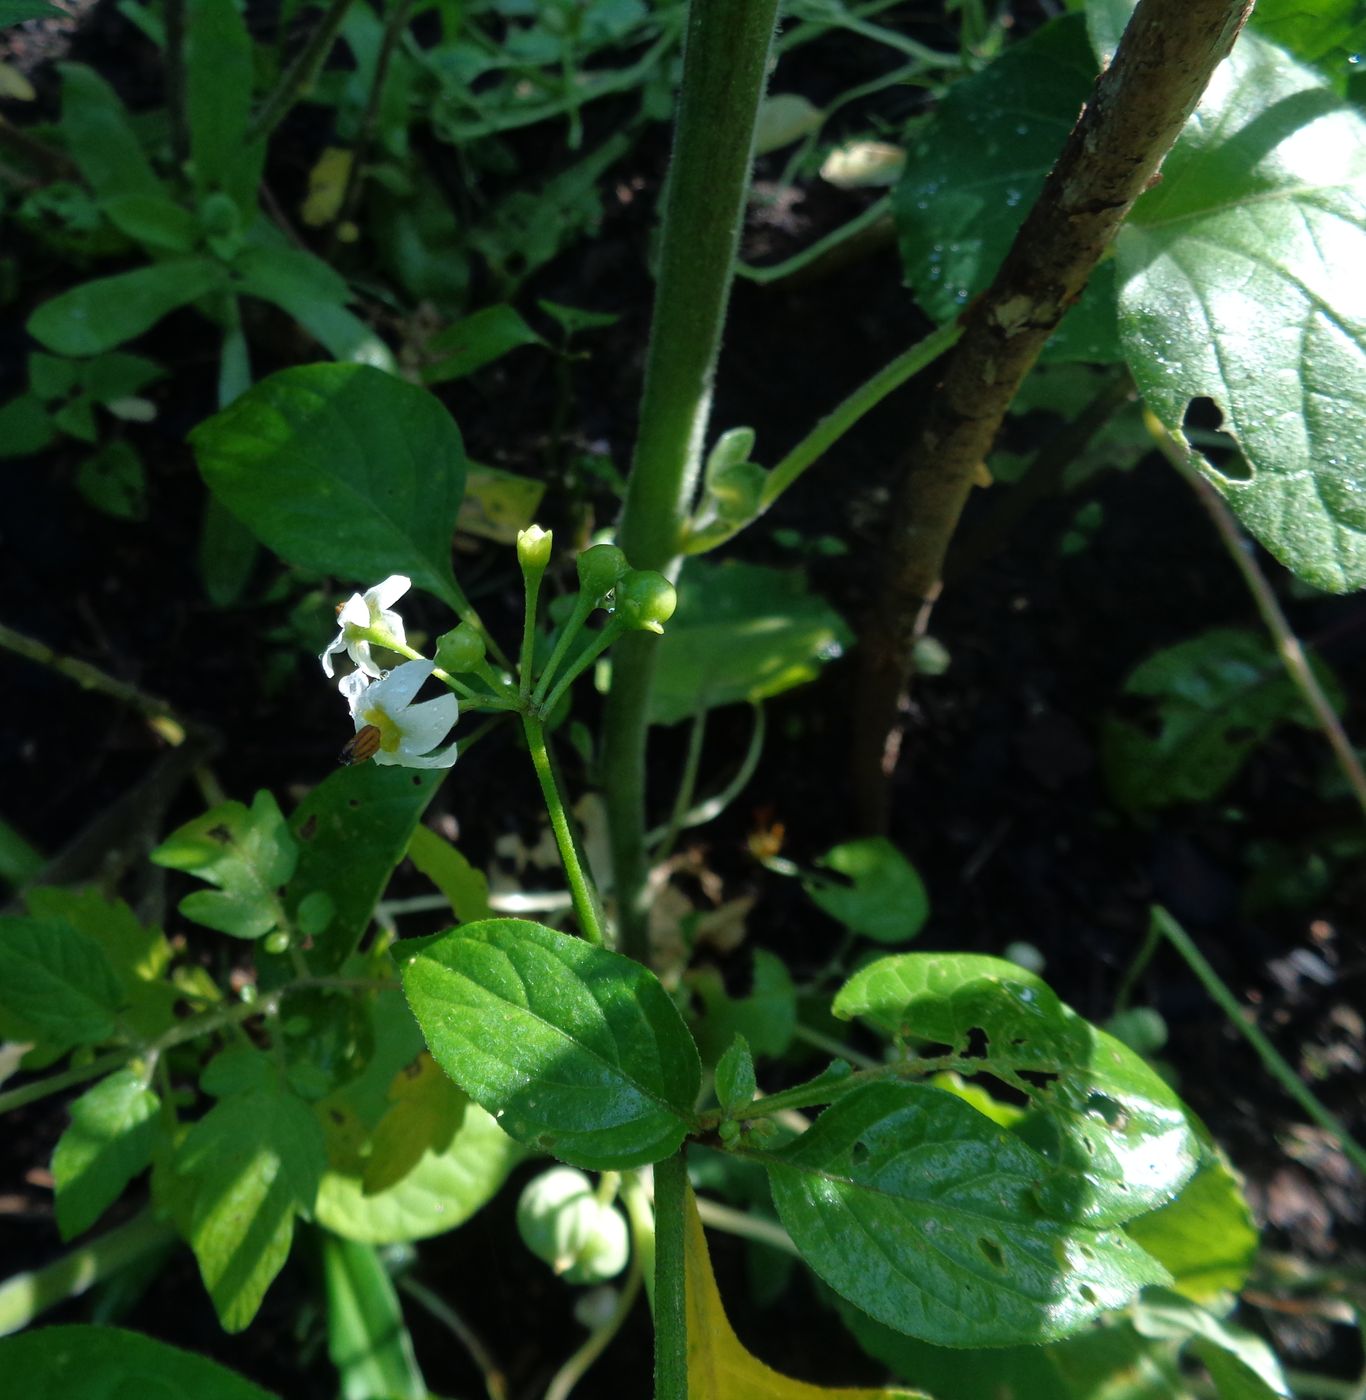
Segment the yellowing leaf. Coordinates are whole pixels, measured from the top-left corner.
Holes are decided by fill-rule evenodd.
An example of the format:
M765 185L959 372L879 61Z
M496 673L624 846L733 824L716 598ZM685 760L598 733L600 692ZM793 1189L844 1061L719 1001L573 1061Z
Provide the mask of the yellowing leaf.
M783 1376L746 1351L728 1322L711 1268L705 1237L695 1201L690 1188L687 1197L685 1227L685 1264L688 1346L688 1400L904 1400L925 1399L922 1392L899 1389L826 1388Z
M368 1196L385 1190L405 1178L428 1150L439 1154L447 1149L459 1128L469 1100L437 1066L429 1053L423 1051L415 1062L397 1073L387 1093L392 1105L374 1129L371 1154L363 1175L363 1190Z
M5 99L27 102L35 100L36 93L31 83L19 70L6 63L0 63L0 99Z
M352 152L343 148L327 147L310 172L308 193L300 209L300 218L309 227L322 227L333 221L339 214L352 162Z

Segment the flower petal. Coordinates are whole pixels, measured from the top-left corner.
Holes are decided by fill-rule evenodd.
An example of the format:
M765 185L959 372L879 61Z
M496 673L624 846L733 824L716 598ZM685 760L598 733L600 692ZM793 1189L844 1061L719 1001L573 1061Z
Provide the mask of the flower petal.
M405 575L392 575L366 592L365 601L380 611L388 609L411 588L411 580Z
M370 610L364 597L359 594L353 594L342 606L336 615L344 633L348 625L362 628L370 626Z
M356 719L359 704L372 683L365 673L358 670L350 673L340 679L338 687L340 694L346 699L352 718Z
M447 768L456 762L458 744L453 742L447 748L426 756L407 755L400 753L389 754L382 751L375 755L375 763L384 765L426 769Z
M319 656L322 667L327 677L332 678L334 674L334 667L331 659L332 655L346 649L346 641L344 632L338 635Z
M359 669L371 678L378 679L381 675L381 670L373 660L370 641L362 639L353 639L348 642L347 650Z
M404 662L376 683L374 691L369 698L372 703L379 705L394 719L410 704L423 683L430 677L435 668L435 663L425 659Z
M407 755L425 754L442 742L458 719L459 707L455 696L449 693L436 699L412 706L405 711L400 721L401 737L397 751Z

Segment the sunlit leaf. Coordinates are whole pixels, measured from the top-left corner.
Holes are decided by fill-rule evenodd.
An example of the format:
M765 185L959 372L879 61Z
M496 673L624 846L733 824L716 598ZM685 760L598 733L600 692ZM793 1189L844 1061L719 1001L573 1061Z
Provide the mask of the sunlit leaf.
M464 926L414 945L403 961L404 989L437 1063L515 1139L580 1166L598 1170L619 1169L658 1160L676 1150L690 1125L701 1076L696 1048L672 1001L652 973L635 961L525 920L496 919Z
M923 883L914 866L884 837L871 837L848 842L829 850L817 864L846 878L847 883L828 878L811 878L802 882L808 894L821 909L856 933L883 943L908 942L918 934L929 914L929 899Z

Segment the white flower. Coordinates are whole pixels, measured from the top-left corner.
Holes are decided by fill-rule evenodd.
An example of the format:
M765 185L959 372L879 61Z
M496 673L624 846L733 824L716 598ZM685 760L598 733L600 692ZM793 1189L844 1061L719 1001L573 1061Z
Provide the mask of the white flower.
M377 764L422 768L445 768L456 762L457 743L433 752L458 720L459 708L455 695L447 693L434 700L415 705L411 704L416 694L435 669L435 663L426 659L406 662L378 680L371 681L360 669L343 678L338 687L348 703L357 734L368 727L379 730L379 746L373 757Z
M411 580L407 576L393 575L361 594L353 594L338 611L339 634L319 657L327 677L334 675L332 655L345 649L361 672L376 679L382 674L371 655L371 640L357 633L367 630L384 631L401 644L407 641L401 616L388 609L411 588Z

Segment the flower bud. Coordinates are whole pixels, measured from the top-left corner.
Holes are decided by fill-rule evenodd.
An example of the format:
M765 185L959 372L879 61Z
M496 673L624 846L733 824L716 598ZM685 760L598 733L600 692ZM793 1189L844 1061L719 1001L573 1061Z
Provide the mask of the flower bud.
M598 1200L590 1182L582 1173L564 1166L547 1170L527 1185L517 1206L517 1227L525 1245L570 1283L597 1283L617 1275L625 1265L630 1248L625 1220L616 1208Z
M519 563L524 571L542 572L550 562L553 540L553 533L534 524L518 532L517 539L517 551Z
M452 674L462 674L472 672L485 659L486 649L484 638L477 628L468 623L462 623L438 639L435 659L438 666Z
M629 563L623 551L612 544L597 544L584 551L578 556L577 567L581 590L588 597L596 601L612 590L629 570Z
M622 578L615 588L615 610L631 629L663 633L663 624L672 616L676 608L677 596L674 587L663 575L653 571L630 570Z

